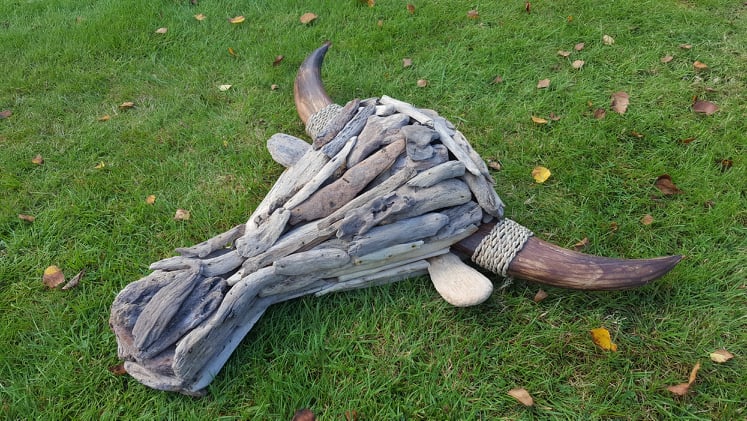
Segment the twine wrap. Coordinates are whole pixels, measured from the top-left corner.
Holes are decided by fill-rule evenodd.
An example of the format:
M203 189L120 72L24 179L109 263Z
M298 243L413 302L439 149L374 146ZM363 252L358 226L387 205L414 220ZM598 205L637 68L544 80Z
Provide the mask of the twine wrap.
M509 265L516 255L522 248L526 242L533 234L529 229L507 218L503 218L498 222L489 234L479 243L472 257L473 262L486 269L506 277Z
M316 139L318 135L324 131L329 122L337 116L342 108L342 106L333 103L323 108L309 117L306 126L306 132L312 139Z

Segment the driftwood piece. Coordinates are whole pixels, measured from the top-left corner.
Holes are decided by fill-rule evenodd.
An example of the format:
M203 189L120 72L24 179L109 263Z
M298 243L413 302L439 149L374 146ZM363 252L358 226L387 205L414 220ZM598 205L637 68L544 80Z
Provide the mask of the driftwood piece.
M303 140L294 136L279 133L271 136L267 143L267 148L274 161L286 168L290 167L296 164L311 148L309 144Z
M349 240L355 235L363 235L391 214L401 211L409 204L401 199L393 192L383 196L379 197L364 205L347 212L339 227L336 234L338 238Z
M230 245L238 238L243 235L245 226L246 225L242 224L234 227L229 230L210 239L188 248L178 248L174 251L184 257L196 257L203 258L220 249L226 248L226 246Z
M477 201L486 213L495 217L502 218L503 216L503 212L504 204L495 192L492 185L487 178L480 174L476 176L467 172L464 177L472 192L475 196Z
M296 276L306 274L312 274L327 270L340 268L350 262L350 255L343 250L335 248L323 248L321 249L314 249L303 252L295 253L277 260L273 264L276 273L291 276Z
M317 296L321 296L326 294L382 285L399 281L405 279L427 274L427 270L429 265L426 260L418 260L418 261L382 270L334 284L330 284L314 294Z
M408 186L403 186L396 190L398 196L404 200L409 201L409 206L402 211L391 215L382 221L383 224L387 224L401 220L425 214L440 209L463 204L471 200L471 193L468 186L464 182L457 179L449 179L431 187L423 188L415 188Z
M323 154L330 158L338 154L338 153L351 137L359 135L365 126L367 120L375 111L375 105L371 104L359 109L356 114L335 137L320 149Z
M439 136L437 132L427 127L418 125L403 126L400 131L404 136L406 140L406 146L407 156L414 161L421 161L430 158L434 152L430 142L437 140Z
M463 163L459 161L448 161L423 171L406 183L409 187L419 187L421 188L430 187L450 178L462 177L465 173L465 167Z
M470 201L464 204L440 210L438 211L449 218L449 223L444 226L436 235L438 239L451 237L470 226L479 226L482 220L483 212L479 205L475 201Z
M423 215L401 220L392 224L384 225L373 228L365 234L360 236L356 236L351 243L349 253L354 256L362 256L389 246L411 240L417 240L435 235L442 227L448 223L448 217L442 214L436 213L430 213Z
M291 224L322 218L330 214L351 200L379 174L391 165L404 148L404 140L401 139L383 148L355 166L347 170L341 178L319 190L305 202L292 210Z
M284 230L291 216L291 212L284 208L280 208L275 210L261 226L249 231L243 236L236 240L236 251L242 256L247 258L256 256L264 252L275 243Z
M334 138L354 116L357 112L361 102L359 99L355 98L347 103L337 114L331 121L329 121L322 131L316 135L312 145L314 149L318 149L322 147Z
M369 116L365 126L358 137L358 142L355 148L351 153L347 161L347 166L352 167L365 159L383 145L392 143L386 139L394 135L409 122L410 118L403 114L398 113L385 117L380 117L375 115Z

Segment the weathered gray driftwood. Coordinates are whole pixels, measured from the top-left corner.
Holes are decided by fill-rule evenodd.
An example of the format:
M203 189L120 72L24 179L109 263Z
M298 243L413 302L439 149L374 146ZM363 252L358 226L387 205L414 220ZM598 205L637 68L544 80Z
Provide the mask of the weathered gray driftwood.
M422 110L385 96L379 100L350 101L315 137L313 146L289 135L273 135L267 144L273 158L287 169L245 223L195 246L177 249L178 255L151 264L152 274L127 286L116 298L110 320L118 339L118 351L129 373L150 387L196 395L209 384L242 339L271 304L310 294L320 295L386 283L418 275L452 264L450 246L475 232L485 215L500 216L503 205L492 189L493 182L485 166L456 128L431 110ZM471 305L485 298L486 286L470 296L448 286L442 287L444 298L456 305ZM436 280L448 279L448 273L436 273Z

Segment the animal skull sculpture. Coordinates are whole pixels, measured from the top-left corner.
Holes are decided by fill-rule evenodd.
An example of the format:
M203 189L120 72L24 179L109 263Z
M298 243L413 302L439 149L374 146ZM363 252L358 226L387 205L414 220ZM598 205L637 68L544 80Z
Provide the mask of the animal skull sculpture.
M429 274L439 294L455 306L477 305L492 293L492 282L456 256L470 258L479 266L494 273L572 289L611 290L639 287L671 270L682 257L674 256L641 260L613 259L586 255L558 247L533 237L529 230L503 216L503 204L493 189L493 180L485 164L460 132L439 114L385 96L365 101L353 100L343 107L333 104L321 83L320 70L329 43L311 53L299 70L294 91L298 112L313 140L312 145L289 135L276 134L267 142L271 155L287 168L247 222L195 246L176 250L181 255L152 263L153 273L125 287L113 302L110 324L118 340L118 353L130 375L149 387L199 396L218 373L236 347L271 304L310 294L316 295L383 284L418 275Z

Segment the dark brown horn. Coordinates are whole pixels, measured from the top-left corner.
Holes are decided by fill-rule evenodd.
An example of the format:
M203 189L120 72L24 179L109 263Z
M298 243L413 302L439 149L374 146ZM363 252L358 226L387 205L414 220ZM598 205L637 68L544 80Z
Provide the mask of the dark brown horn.
M308 56L300 67L294 85L294 95L297 111L302 121L306 124L310 116L328 105L332 103L324 88L321 78L321 68L324 57L331 43L328 41L323 45Z

